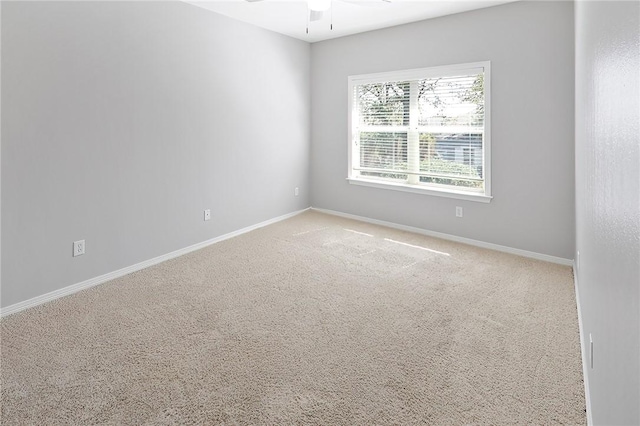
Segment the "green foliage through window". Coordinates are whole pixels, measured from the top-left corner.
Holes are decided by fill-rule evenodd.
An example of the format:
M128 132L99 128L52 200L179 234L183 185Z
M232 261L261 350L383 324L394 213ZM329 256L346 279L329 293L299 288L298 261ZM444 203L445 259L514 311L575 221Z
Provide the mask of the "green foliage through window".
M478 65L458 72L446 72L441 76L433 77L433 72L429 72L429 77L401 79L378 82L365 82L353 85L354 105L352 123L355 137L352 148L354 161L351 165L354 175L381 179L385 179L417 185L427 185L450 186L482 193L484 189L485 173L484 147L485 91L485 75L483 67Z

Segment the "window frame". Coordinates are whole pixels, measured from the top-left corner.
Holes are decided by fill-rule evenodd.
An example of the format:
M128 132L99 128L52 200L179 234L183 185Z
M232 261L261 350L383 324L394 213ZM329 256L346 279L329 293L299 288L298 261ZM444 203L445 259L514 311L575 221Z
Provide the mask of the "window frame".
M453 198L488 203L493 198L491 194L491 76L490 61L477 62L404 70L348 76L348 137L347 180L351 184L437 196ZM354 140L357 140L357 131L354 121L355 98L354 93L355 87L359 85L381 83L392 81L414 80L427 78L457 76L462 72L476 70L482 68L484 75L484 122L483 145L483 158L484 192L475 192L456 189L452 186L433 184L411 184L407 182L397 182L369 177L354 176L353 159Z

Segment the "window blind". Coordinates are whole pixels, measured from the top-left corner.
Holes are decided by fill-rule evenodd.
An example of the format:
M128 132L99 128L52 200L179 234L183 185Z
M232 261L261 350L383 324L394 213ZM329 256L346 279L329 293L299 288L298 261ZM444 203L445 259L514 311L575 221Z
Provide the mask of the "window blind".
M469 69L443 70L441 74L429 72L411 78L361 79L352 82L352 139L350 172L352 177L427 186L447 187L470 192L485 192L485 71L483 66Z

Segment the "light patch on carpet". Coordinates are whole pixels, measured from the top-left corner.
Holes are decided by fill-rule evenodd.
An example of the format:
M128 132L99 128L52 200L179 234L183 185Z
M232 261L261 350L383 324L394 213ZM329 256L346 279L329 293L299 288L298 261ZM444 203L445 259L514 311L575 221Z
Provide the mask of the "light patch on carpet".
M315 232L321 231L326 229L328 228L324 227L322 228L314 229L300 232L292 234L294 235L292 236L300 236Z
M446 256L450 256L450 254L448 253L443 252L431 249L424 247L406 243L387 238L383 240L397 244L400 244L409 247L423 250L428 251L432 253L438 254Z
M353 230L351 229L344 228L345 231L369 237L375 237L371 234L370 234Z

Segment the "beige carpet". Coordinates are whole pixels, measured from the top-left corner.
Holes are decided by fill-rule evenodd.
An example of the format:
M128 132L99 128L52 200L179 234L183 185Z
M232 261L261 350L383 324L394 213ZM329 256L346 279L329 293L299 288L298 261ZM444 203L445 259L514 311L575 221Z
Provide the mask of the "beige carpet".
M4 318L1 322L2 424L319 424L323 425L406 424L585 424L585 410L577 316L570 268L311 212L306 213L62 299Z

